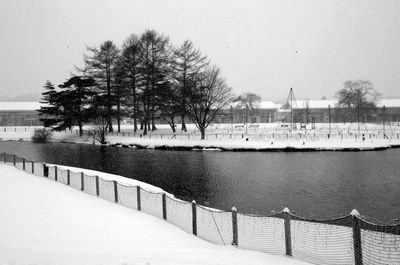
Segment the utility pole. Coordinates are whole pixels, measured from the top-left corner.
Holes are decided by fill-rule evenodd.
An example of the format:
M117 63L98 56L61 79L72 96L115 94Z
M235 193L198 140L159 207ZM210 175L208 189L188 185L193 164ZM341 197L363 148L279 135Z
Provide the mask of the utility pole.
M233 125L234 121L233 112L233 107L231 104L230 108L231 112L231 130L233 134Z
M383 139L385 139L385 113L386 109L384 104L383 106L382 112L383 120L382 118L383 124Z
M290 102L291 114L291 127L292 131L294 129L293 122L293 109L292 105L293 107L293 101L292 103L293 99L293 88L291 88L290 91L290 96L291 104Z
M358 131L358 138L360 134L360 100L358 96L357 101L357 115Z
M329 137L331 134L331 107L332 106L328 105L328 114L329 128Z
M245 119L246 127L246 136L248 133L248 106L246 103L245 115L246 113L246 121Z

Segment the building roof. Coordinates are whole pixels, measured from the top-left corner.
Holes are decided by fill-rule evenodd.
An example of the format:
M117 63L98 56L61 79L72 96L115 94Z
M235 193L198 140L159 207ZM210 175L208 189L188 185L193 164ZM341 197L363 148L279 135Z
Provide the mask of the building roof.
M385 106L386 108L389 107L400 107L400 99L382 99L378 102L377 106L380 107L381 107Z
M337 100L297 100L296 103L298 105L293 107L296 108L306 108L308 103L308 107L311 109L324 109L329 107L330 106L332 108L336 106L337 102Z
M0 102L0 111L31 111L39 109L41 105L39 102Z
M273 103L275 102L269 101L261 101L258 107L258 108L263 109L275 109L277 108L277 104Z

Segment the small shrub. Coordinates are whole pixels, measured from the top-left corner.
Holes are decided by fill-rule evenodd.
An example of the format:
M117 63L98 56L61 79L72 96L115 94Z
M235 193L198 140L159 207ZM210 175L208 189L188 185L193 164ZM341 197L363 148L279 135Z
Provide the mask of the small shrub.
M52 132L50 130L43 128L44 129L39 129L35 130L34 135L32 137L32 142L37 143L44 143L50 140L52 136Z
M106 121L103 117L97 117L97 118L93 120L94 127L93 125L92 129L88 132L90 138L93 140L93 145L96 141L103 145L107 144L108 125Z

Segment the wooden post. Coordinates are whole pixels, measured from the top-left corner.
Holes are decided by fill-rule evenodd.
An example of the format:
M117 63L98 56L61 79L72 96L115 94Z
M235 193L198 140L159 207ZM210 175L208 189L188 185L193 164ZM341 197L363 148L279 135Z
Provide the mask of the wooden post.
M96 186L96 195L99 196L100 195L99 190L99 176L95 176Z
M32 170L31 171L33 175L34 173L34 163L35 165L34 160L31 161L32 165Z
M167 220L167 215L166 200L166 195L164 192L162 195L162 203L163 215L163 219L166 220Z
M114 191L115 203L118 203L118 192L117 181L114 180L113 182L114 184Z
M25 158L22 158L23 169L25 172Z
M141 193L140 195L141 191L140 193L141 189L140 186L135 187L137 188L137 210L141 211Z
M238 246L238 231L237 214L237 210L234 206L232 209L232 224L233 238L232 245Z
M67 173L67 184L69 187L70 183L70 171L68 168Z
M13 164L15 167L16 163L16 156L17 155L13 154Z
M47 165L43 162L42 164L43 168L43 177L48 177L48 169Z
M58 170L56 165L55 168L55 181L58 181Z
M196 202L194 199L192 202L192 231L194 235L197 235L197 217Z
M7 162L7 153L3 153L4 155L4 159L3 157L4 161L5 165Z
M81 191L84 191L84 174L85 173L81 172Z
M288 208L285 208L283 211L284 219L285 235L285 239L286 255L291 256L292 256L291 236L291 232L290 217L290 212Z
M361 238L361 234L360 223L359 214L357 210L353 210L350 215L352 215L353 231L353 241L354 257L355 265L362 265L363 263L362 253Z

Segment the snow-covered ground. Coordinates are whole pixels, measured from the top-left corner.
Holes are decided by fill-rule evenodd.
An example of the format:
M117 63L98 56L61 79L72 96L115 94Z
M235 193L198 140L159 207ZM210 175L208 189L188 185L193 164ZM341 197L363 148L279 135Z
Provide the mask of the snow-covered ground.
M285 256L276 256L254 251L242 250L232 246L218 246L202 240L162 220L156 218L86 194L45 178L37 177L18 170L12 166L0 164L0 265L43 265L98 264L145 265L168 264L174 265L199 264L238 264L242 265L261 264L307 264Z

